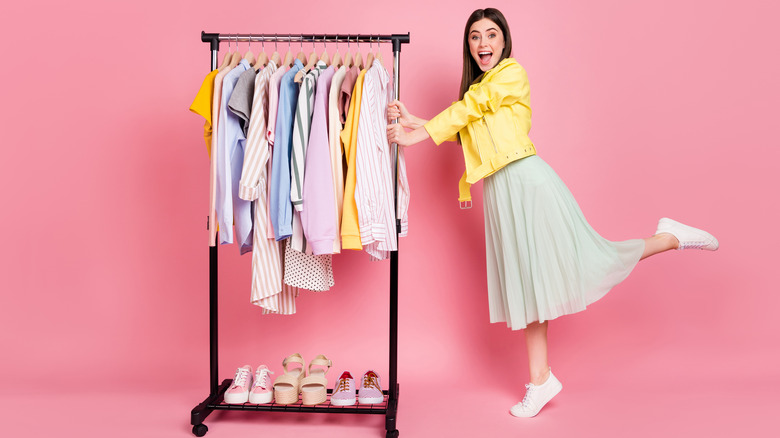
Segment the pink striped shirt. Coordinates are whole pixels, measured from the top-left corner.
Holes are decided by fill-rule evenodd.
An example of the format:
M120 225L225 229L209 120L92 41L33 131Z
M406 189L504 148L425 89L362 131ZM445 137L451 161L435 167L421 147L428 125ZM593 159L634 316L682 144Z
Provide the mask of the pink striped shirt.
M398 205L394 207L393 159L386 132L387 120L386 111L387 105L393 94L390 75L379 60L375 60L365 76L361 99L361 109L358 127L356 162L356 182L355 194L362 245L373 260L381 260L387 258L390 251L397 251L396 226L396 215L401 218L401 235L406 236L408 229L408 220L409 190L403 148L399 148L397 181L398 185Z

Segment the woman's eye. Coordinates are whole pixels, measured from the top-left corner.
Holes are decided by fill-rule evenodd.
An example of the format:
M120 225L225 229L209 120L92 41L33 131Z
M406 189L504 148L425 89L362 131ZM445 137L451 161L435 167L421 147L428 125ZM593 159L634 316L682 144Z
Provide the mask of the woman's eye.
M478 40L478 36L475 35L470 38L475 41Z
M496 34L489 34L488 37L490 38L494 38L498 35Z

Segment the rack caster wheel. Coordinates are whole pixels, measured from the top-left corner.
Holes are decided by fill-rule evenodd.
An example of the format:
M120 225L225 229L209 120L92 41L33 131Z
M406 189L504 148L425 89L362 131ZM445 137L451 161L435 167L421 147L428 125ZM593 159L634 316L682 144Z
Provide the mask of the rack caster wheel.
M192 429L192 432L195 436L200 437L204 437L208 430L208 427L204 424L200 424L198 425L194 425Z
M399 431L397 430L393 430L391 431L387 431L386 434L386 438L398 438L399 436Z

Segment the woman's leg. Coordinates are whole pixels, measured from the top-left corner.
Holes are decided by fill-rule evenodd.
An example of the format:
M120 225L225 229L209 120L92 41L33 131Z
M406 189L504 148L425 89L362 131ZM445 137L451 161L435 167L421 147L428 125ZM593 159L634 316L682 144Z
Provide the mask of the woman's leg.
M546 381L549 375L550 369L548 362L547 337L548 320L543 323L535 322L528 324L524 330L526 341L529 362L530 380L534 385L541 385Z
M667 250L676 249L679 245L678 239L669 233L660 233L645 239L645 249L640 259L641 260L646 258L652 255L667 251Z

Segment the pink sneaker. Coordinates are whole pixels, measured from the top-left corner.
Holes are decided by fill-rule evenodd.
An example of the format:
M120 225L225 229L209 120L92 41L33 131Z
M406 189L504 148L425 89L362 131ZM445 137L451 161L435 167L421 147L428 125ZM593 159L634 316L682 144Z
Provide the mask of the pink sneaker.
M248 402L249 393L249 389L252 383L251 366L246 364L245 366L238 368L232 384L224 395L224 402L230 404L240 404Z
M273 388L269 374L274 374L267 367L266 365L260 365L255 372L254 380L249 395L249 403L260 404L271 403L273 399Z
M335 386L331 397L331 405L338 406L350 406L356 404L356 392L354 379L348 371L344 371Z
M369 370L364 375L362 379L361 385L358 391L358 401L362 404L378 404L383 402L384 398L381 388L379 376L373 371Z

